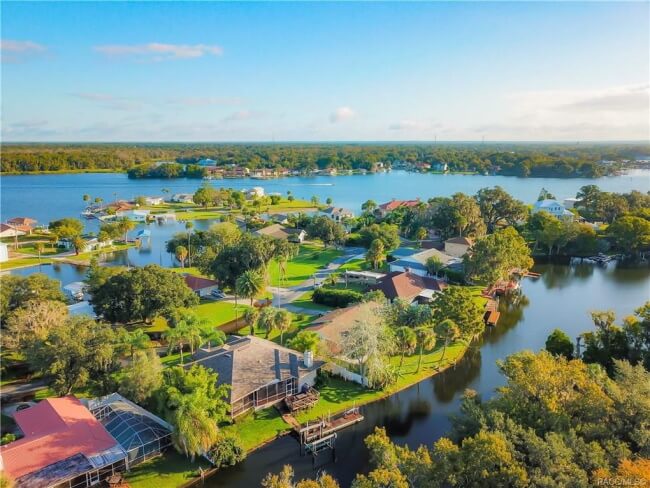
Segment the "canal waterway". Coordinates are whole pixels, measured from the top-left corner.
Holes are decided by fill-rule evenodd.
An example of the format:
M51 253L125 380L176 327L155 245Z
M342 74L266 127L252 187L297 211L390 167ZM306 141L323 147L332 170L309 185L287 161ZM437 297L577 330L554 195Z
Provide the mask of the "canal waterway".
M368 455L363 440L377 426L385 427L393 442L415 448L422 444L430 446L450 429L450 415L457 414L463 392L469 388L475 390L485 399L489 398L504 381L498 370L497 361L524 349L541 350L547 337L554 328L561 328L574 338L581 333L593 328L588 312L595 309L612 309L620 320L650 298L650 267L627 267L621 264L611 263L604 267L586 263L569 265L553 264L538 265L533 269L543 275L538 279L523 279L521 297L512 303L501 302L502 315L497 327L487 331L483 338L470 349L464 358L455 368L417 384L384 400L362 407L365 421L339 433L336 443L336 463L328 453L319 455L314 468L311 456L300 456L297 440L290 436L283 437L253 453L241 464L218 472L205 482L208 487L246 488L258 486L265 473L279 471L284 464L291 464L296 473L296 478L313 477L323 470L335 476L343 487L348 487L357 472L366 472L370 469Z

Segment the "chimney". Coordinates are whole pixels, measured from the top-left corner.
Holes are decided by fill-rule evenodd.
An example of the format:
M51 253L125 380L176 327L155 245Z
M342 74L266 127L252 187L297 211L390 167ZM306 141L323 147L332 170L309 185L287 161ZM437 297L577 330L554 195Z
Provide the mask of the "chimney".
M303 359L304 367L307 368L311 368L313 365L313 352L310 350L306 350L303 354Z

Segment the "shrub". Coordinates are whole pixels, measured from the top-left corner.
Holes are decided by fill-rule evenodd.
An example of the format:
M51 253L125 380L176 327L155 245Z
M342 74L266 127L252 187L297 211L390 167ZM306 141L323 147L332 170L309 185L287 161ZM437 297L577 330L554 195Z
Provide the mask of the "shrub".
M323 288L318 288L313 292L312 301L315 303L333 307L342 308L347 306L352 303L360 302L363 297L362 293L352 290L343 290Z
M238 437L231 435L222 435L209 452L209 456L216 468L227 466L232 466L243 460L247 456L240 442Z

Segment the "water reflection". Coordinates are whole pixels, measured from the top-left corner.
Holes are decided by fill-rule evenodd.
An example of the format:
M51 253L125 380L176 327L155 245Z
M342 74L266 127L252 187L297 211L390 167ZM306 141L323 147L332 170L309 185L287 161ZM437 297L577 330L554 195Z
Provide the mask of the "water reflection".
M443 404L447 404L456 399L458 395L463 393L478 377L481 369L481 352L478 345L470 348L460 362L454 367L440 374L433 377L433 389L436 401Z

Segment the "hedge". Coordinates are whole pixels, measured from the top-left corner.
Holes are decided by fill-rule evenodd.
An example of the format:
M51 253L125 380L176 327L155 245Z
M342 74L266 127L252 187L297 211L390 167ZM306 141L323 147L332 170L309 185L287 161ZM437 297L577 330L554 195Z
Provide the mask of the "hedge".
M322 288L318 288L313 292L312 301L315 303L332 307L342 308L347 306L352 303L360 302L363 298L363 294L357 291L351 290L346 290Z

